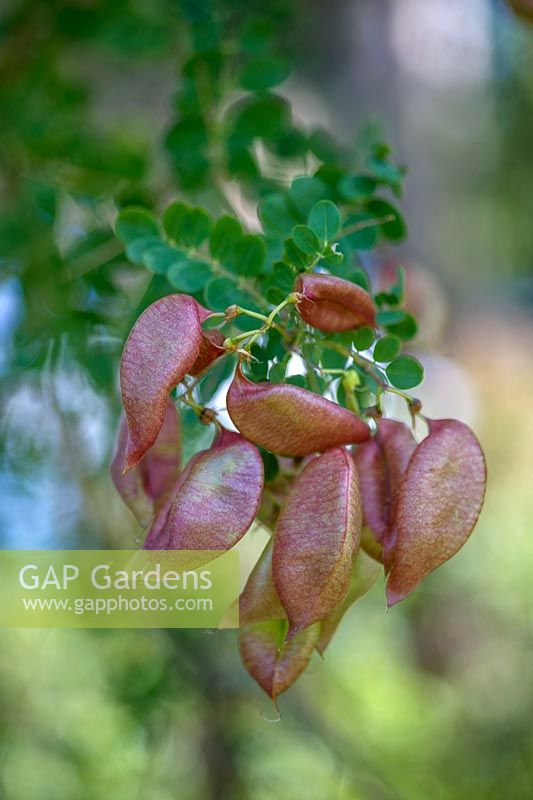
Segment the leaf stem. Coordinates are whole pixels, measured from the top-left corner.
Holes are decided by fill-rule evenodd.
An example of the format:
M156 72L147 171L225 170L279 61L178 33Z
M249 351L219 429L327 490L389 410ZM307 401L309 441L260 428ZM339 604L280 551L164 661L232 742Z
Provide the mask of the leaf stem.
M227 349L231 350L235 349L236 344L247 339L249 340L245 346L248 350L261 335L267 332L270 328L274 327L282 333L288 341L288 333L280 326L274 323L275 318L286 306L295 304L297 301L297 294L291 293L266 316L237 307L239 311L255 318L261 319L265 322L260 328L242 333L234 337L225 340L224 345Z

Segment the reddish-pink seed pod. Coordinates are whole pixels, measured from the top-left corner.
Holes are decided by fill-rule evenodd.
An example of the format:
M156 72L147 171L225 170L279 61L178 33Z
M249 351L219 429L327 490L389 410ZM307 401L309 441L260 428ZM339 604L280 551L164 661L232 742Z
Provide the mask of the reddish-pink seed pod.
M417 442L408 426L403 423L389 419L381 419L378 423L378 434L371 440L359 446L354 453L354 458L358 468L363 515L363 523L367 531L362 540L363 546L374 556L379 556L378 548L374 549L375 541L383 547L383 557L387 568L390 554L393 548L395 532L391 522L397 500L399 489L412 454L417 446Z
M144 459L125 474L123 468L128 439L128 427L125 419L121 421L115 455L110 466L110 472L115 487L142 527L148 525L154 513L154 505L174 486L179 474L181 465L181 426L178 412L173 402L168 400L165 419L154 444L147 453Z
M451 558L464 544L474 528L483 504L486 480L486 467L483 452L474 434L465 424L455 420L429 420L429 434L418 446L412 455L399 491L394 515L395 537L387 586L387 605L391 606L408 596L428 574Z
M199 353L195 362L189 370L189 375L196 376L203 372L210 364L224 353L223 344L225 338L221 331L217 329L211 329L209 330L202 330L202 340ZM200 323L201 325L212 312L197 303L197 309Z
M310 461L295 480L278 520L274 541L272 562L275 586L290 623L289 638L313 623L324 619L335 610L344 599L349 588L353 555L359 544L362 518L355 462L345 448L339 447L328 451Z
M239 599L239 617L240 625L244 625L278 619L286 619L287 615L280 601L274 582L272 567L272 550L273 540L270 539L263 551L256 565L252 571L242 592Z
M145 549L224 550L231 548L246 532L252 523L259 507L263 485L263 463L257 448L239 435L223 429L210 449L196 455L189 463L179 479L170 508L166 505L156 519L145 543Z
M210 313L192 298L186 295L175 294L166 296L150 305L136 321L125 344L121 362L120 375L122 397L128 425L129 436L126 448L124 470L129 470L142 459L146 452L154 443L164 421L168 395L187 373L198 373L218 355L217 343L211 334L207 343L200 324Z
M298 276L293 290L301 296L297 305L298 310L302 318L310 325L327 333L340 332L365 326L374 326L376 321L376 307L370 294L360 287L346 280L334 276L315 273L309 273Z
M197 358L193 365L189 370L189 374L193 376L198 376L211 364L225 352L222 346L224 341L224 336L220 331L215 330L202 331L202 340L199 353Z
M321 630L318 624L303 630L290 640L284 640L288 622L281 620L271 620L243 626L239 632L239 645L242 663L253 678L275 702L278 696L292 685L308 665Z
M232 421L244 437L277 454L296 457L323 451L339 445L364 441L370 437L369 427L362 420L350 411L310 391L291 384L274 384L267 381L255 383L247 379L238 366L227 396L227 408Z

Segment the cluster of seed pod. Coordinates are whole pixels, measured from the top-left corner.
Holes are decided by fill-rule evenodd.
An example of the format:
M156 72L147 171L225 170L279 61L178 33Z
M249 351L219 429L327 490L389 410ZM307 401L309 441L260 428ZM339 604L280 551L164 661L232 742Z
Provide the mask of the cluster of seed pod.
M125 414L111 471L115 485L141 525L149 527L144 547L151 549L228 550L241 539L257 516L273 525L273 535L250 576L240 599L240 651L245 668L274 700L299 677L315 649L323 653L347 608L375 582L383 564L387 578L387 600L389 607L408 596L426 576L458 551L475 526L484 498L486 473L483 453L472 431L456 420L427 420L428 435L418 444L407 424L380 417L372 427L355 413L311 391L290 383L252 382L238 365L227 395L227 411L238 433L226 430L214 419L218 431L211 448L196 454L182 470L180 419L170 393L186 376L201 373L223 353L223 337L218 330L205 331L201 324L211 313L190 296L176 294L153 303L136 322L125 345L121 366L121 387ZM298 278L293 299L303 322L328 333L376 324L372 297L359 287L332 276L308 274ZM257 446L289 461L293 470L279 482L280 509L263 514L264 465Z

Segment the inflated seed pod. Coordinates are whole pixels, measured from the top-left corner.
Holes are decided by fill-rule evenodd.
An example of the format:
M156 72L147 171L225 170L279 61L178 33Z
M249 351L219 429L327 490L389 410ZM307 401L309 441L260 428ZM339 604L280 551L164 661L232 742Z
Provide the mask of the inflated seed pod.
M354 458L358 469L363 515L363 528L362 545L372 556L385 561L386 568L394 543L395 530L391 523L401 484L410 459L417 445L416 441L409 427L403 423L389 419L381 419L378 423L378 431L375 437L356 448Z
M342 603L349 589L354 552L359 546L362 518L356 467L353 459L345 448L337 447L311 460L295 480L278 519L274 540L272 562L274 582L280 599L289 620L288 638L314 623L325 619Z
M483 504L486 481L486 467L483 452L474 434L464 423L454 420L428 420L429 434L417 447L411 457L399 491L392 521L395 531L387 588L387 599L389 607L408 596L428 574L448 560L462 547L474 528Z
M155 505L175 484L181 468L181 426L178 412L173 402L168 400L164 421L155 442L142 461L126 473L122 470L129 436L127 422L123 419L120 426L116 451L110 469L112 480L117 490L142 527L148 525L154 513Z
M278 696L292 685L308 665L320 633L320 627L317 623L301 631L290 640L286 640L287 622L283 620L271 620L242 626L239 631L239 646L242 663L249 673L272 699L275 703Z
M297 304L298 311L305 322L314 327L327 333L340 332L365 326L374 326L376 321L376 307L370 294L360 287L346 280L334 276L316 273L307 273L299 276L294 284L294 291L301 296Z
M210 550L225 550L231 548L248 530L258 510L263 486L263 463L257 448L239 435L223 429L210 448L193 457L178 480L171 503L165 503L156 517L145 544L145 549Z
M239 619L241 626L254 623L287 618L286 612L281 603L274 582L272 567L272 556L273 540L270 539L263 551L256 565L250 575L239 599Z
M244 437L276 454L296 457L323 451L339 445L365 441L370 435L369 428L360 418L350 411L306 389L290 384L274 384L267 381L255 383L246 378L238 366L227 396L227 408L232 421Z
M122 396L129 432L125 455L124 469L128 470L141 460L147 451L154 443L163 424L169 393L183 378L187 373L198 372L198 358L203 368L207 366L209 354L212 361L216 354L210 349L213 344L212 338L205 344L201 323L209 313L192 298L186 295L173 294L156 301L145 310L135 323L126 342L121 360L120 377Z

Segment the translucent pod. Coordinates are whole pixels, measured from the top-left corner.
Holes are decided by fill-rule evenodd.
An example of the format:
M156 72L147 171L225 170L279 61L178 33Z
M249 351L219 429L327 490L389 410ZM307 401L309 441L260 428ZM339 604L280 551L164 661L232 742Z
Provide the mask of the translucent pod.
M242 663L249 673L272 699L276 702L277 697L292 685L308 665L319 636L320 625L313 625L303 630L290 640L286 640L287 622L283 620L273 620L242 626L239 632L239 646Z
M175 484L181 468L181 426L178 412L173 402L168 400L164 421L155 442L142 461L125 474L123 468L129 433L126 418L122 419L119 430L116 451L110 467L111 478L117 490L138 521L143 527L148 525L154 513L155 505Z
M227 408L232 421L244 437L277 454L296 457L323 451L339 445L365 441L370 435L368 425L352 412L306 389L290 384L274 384L267 381L255 383L246 378L238 366L227 396Z
M162 506L147 537L145 549L224 550L231 548L247 531L255 518L260 502L263 485L263 463L257 448L239 435L223 429L210 448L193 457L178 480L171 504L167 503Z
M341 604L347 594L350 582L354 552L359 547L362 517L355 463L345 448L339 447L328 451L310 461L295 480L278 520L273 545L273 576L277 591L290 623L288 639L315 622L323 620Z
M210 313L187 295L173 294L156 301L145 310L135 323L126 342L121 360L120 377L122 396L129 432L125 455L124 470L128 470L141 460L149 448L153 445L164 422L169 392L189 373L198 372L197 365L199 358L203 369L208 363L206 350L213 345L212 338L206 346L200 322Z
M389 607L408 596L426 576L453 556L465 543L475 526L484 501L486 481L486 467L483 452L474 434L464 423L454 420L429 420L429 434L417 447L411 458L400 488L393 519L395 533L387 587L387 600Z
M298 276L293 290L301 296L297 305L298 311L306 323L326 333L340 332L365 326L374 326L376 322L376 307L370 294L352 282L331 275L306 273Z

